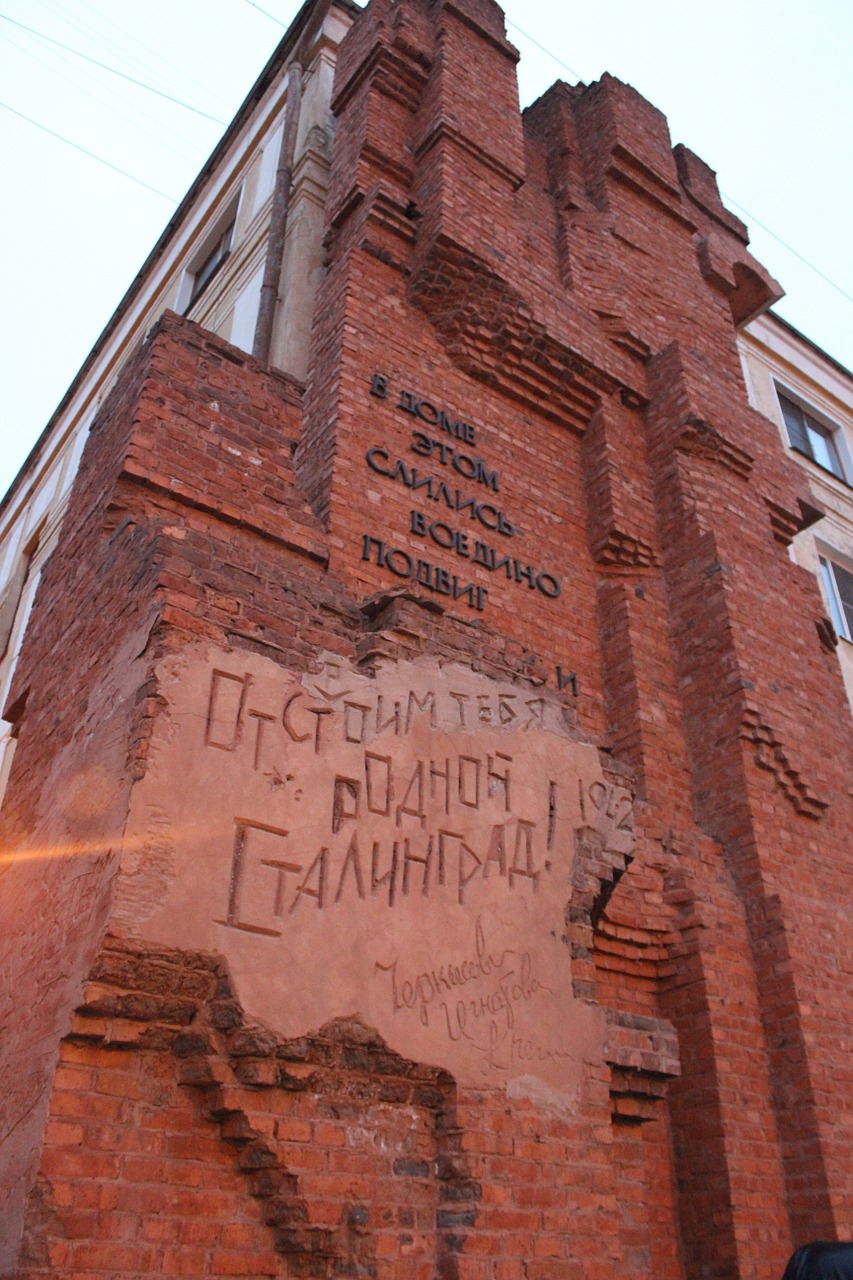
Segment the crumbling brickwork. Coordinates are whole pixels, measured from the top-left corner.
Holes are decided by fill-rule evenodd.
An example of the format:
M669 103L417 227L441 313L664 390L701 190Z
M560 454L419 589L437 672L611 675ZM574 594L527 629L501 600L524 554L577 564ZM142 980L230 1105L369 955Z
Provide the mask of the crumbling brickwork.
M7 1212L0 1267L7 1276L346 1275L449 1280L775 1280L794 1244L853 1232L850 933L852 741L837 667L820 642L817 586L786 554L792 536L817 515L771 424L747 406L734 330L779 293L748 252L744 226L722 206L711 169L671 140L662 114L619 80L554 89L519 115L513 50L493 0L370 0L340 49L334 101L337 123L327 214L327 269L312 319L312 369L304 389L178 317L167 315L129 365L94 426L57 550L41 581L9 708L20 736L5 807L3 1084L9 1116L0 1182Z

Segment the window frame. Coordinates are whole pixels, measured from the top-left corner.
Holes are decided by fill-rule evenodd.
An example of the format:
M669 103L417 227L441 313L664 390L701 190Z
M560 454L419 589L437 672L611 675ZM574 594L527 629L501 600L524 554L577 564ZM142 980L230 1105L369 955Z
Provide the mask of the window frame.
M207 293L212 283L220 274L225 264L233 253L238 219L242 200L243 190L242 185L240 190L231 198L211 229L188 258L181 279L174 309L185 317Z
M828 474L845 484L850 484L850 460L844 447L844 434L841 426L816 409L796 393L781 384L774 383L781 419L789 447ZM816 456L813 436L824 441L829 465ZM794 411L801 421L792 427L786 407Z
M835 630L840 638L853 643L853 567L842 562L842 558L830 550L818 547L818 555L821 580L829 602L830 614ZM850 582L841 582L837 576L840 571ZM850 601L846 601L841 589L850 594Z
M228 224L215 241L209 251L192 273L192 286L185 314L190 310L205 292L231 254L236 218L232 218Z
M0 603L2 618L2 654L0 658L0 711L4 707L9 695L44 565L55 544L56 535L45 538L45 530L49 520L45 516L25 539L18 551ZM3 801L17 741L15 724L0 718L0 805Z

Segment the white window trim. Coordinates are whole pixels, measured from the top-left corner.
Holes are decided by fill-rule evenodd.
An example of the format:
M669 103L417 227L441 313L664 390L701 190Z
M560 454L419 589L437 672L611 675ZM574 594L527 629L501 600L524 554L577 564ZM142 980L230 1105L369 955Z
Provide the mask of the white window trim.
M9 631L8 644L0 664L0 712L8 699L39 583L43 566L53 547L55 539L43 539L46 521L44 519L19 552L23 575L20 592L17 597L14 618ZM0 805L3 800L16 744L13 724L0 718Z

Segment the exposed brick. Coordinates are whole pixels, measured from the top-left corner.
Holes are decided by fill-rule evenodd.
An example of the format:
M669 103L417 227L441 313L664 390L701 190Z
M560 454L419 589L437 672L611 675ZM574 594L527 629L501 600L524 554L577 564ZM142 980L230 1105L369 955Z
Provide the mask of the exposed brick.
M68 798L82 851L3 874L16 920L3 954L18 1010L2 1070L8 1098L29 1136L12 1157L32 1182L19 1278L124 1275L388 1276L392 1280L687 1280L695 1274L773 1280L795 1239L849 1230L853 1194L848 929L851 740L838 730L841 684L815 633L819 596L782 547L798 522L793 467L746 401L733 328L746 302L774 294L700 161L671 147L664 117L612 76L590 86L557 84L519 118L513 53L492 0L370 2L340 49L324 278L318 295L311 380L304 389L180 317L166 314L130 361L96 417L55 553L45 567L11 694L18 740L7 800L9 847L52 845L44 791ZM369 669L422 656L554 690L570 656L580 688L562 691L572 728L600 749L606 777L637 793L634 858L613 852L590 826L579 831L565 920L577 997L596 1003L608 1023L604 1054L587 1066L577 1108L533 1105L492 1086L463 1089L444 1072L402 1058L353 1018L289 1040L246 1020L222 959L141 941L107 936L118 853L136 783L150 776L164 700L155 673L197 641L266 657L297 677L329 651ZM488 432L488 465L501 475L497 506L514 530L446 506L364 461L372 445L410 462L410 422L367 396L379 365L401 386L431 393ZM440 544L428 530L438 514L480 540L512 542L515 577ZM482 611L448 598L432 569L465 574L489 595ZM431 570L401 578L362 541L369 533ZM561 581L559 597L537 588L532 563ZM88 815L80 796L100 773L107 781ZM429 445L435 476L460 475Z

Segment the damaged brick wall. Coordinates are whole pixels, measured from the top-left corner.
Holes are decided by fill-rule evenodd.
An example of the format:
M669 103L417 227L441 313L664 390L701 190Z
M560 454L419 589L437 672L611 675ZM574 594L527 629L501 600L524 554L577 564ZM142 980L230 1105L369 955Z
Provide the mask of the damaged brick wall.
M305 390L187 322L167 316L127 370L95 425L57 551L42 579L12 698L19 739L7 800L4 965L11 1036L1 1050L12 1132L0 1178L7 1208L0 1272L11 1275L344 1274L477 1280L776 1279L794 1243L853 1231L849 970L851 736L837 730L846 705L836 665L819 643L817 586L788 560L787 542L815 512L771 425L746 405L734 328L779 294L748 252L744 226L722 207L711 170L670 138L663 116L619 80L554 89L519 116L513 50L492 0L371 0L340 49L327 235L328 267L313 319L313 364ZM240 948L287 945L281 901L264 927L202 950L156 934L147 895L128 890L128 869L151 858L150 845L132 846L133 808L145 788L162 789L161 829L169 827L174 779L162 775L163 750L195 715L178 698L191 681L190 656L205 646L240 697L234 729L253 779L242 700L260 687L262 661L286 683L285 712L246 702L256 745L263 725L286 737L256 829L280 842L308 828L276 816L311 735L286 717L311 680L318 728L338 714L329 662L340 664L341 695L406 663L464 670L507 694L459 693L460 733L511 733L511 697L543 698L572 751L594 747L599 771L567 836L560 943L576 1004L601 1020L600 1048L585 1057L576 1100L546 1084L543 1061L507 1073L495 1055L476 1084L444 1067L445 1040L417 1059L384 1042L355 1006L292 1037L244 1012L267 953ZM242 846L216 832L199 844L199 878L239 871ZM539 883L525 866L528 901L510 873L505 914L518 948ZM494 986L447 1025L461 1036L466 1017L511 1017L511 1003ZM341 818L366 823L354 774L340 767ZM186 785L202 814L219 803L198 779L198 751L186 754ZM297 997L300 971L270 959L267 979ZM272 854L257 863L282 886L295 863ZM322 945L354 954L371 940L339 931ZM370 895L353 870L355 906Z
M56 552L43 573L36 612L21 654L8 715L22 727L18 764L4 804L4 844L15 855L3 865L3 985L6 1025L15 1026L15 1008L27 1009L26 1022L4 1037L2 1071L9 1129L4 1146L2 1257L13 1256L20 1227L21 1195L30 1175L33 1133L41 1126L54 1053L54 1028L64 1025L108 923L115 864L132 784L143 772L151 727L162 706L153 674L158 655L181 637L241 629L275 646L285 636L289 659L296 664L312 652L309 631L324 605L305 593L320 581L324 554L322 536L286 481L291 474L289 426L298 428L299 388L277 376L263 373L245 357L186 322L166 318L130 364L94 424ZM297 563L283 571L281 547L296 545ZM239 498L248 483L259 491L248 505Z
M108 1270L142 1275L371 1275L383 1263L402 1276L455 1275L455 1262L482 1190L465 1172L453 1083L445 1074L404 1061L359 1025L334 1024L296 1042L279 1041L265 1029L246 1025L226 972L216 958L184 952L141 951L108 937L60 1053L39 1176L32 1194L20 1279Z

